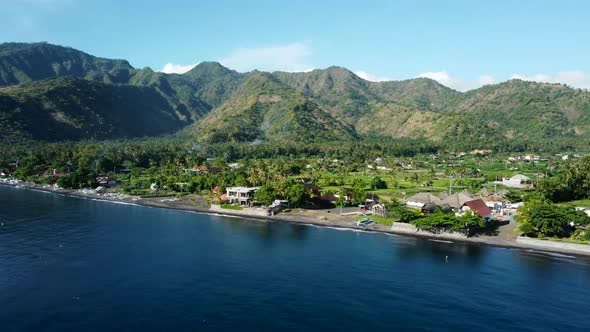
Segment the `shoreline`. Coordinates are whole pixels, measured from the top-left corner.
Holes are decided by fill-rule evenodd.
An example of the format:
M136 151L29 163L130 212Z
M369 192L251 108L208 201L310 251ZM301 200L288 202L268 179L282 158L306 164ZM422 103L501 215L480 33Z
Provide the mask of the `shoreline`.
M260 221L285 223L318 227L335 228L345 230L361 231L371 233L381 233L405 237L467 245L483 245L495 247L526 250L532 250L542 253L555 253L590 257L590 250L586 252L569 248L560 248L553 245L535 244L530 244L531 241L520 241L516 238L512 240L504 239L495 236L483 235L466 238L449 237L442 234L433 234L397 232L392 230L390 226L375 224L371 227L364 228L354 224L354 220L345 216L329 214L312 210L297 209L298 213L283 213L273 216L266 216L243 213L234 213L230 210L221 212L217 210L213 211L208 208L201 208L197 205L171 204L183 200L173 199L141 198L132 196L116 194L112 196L86 193L71 189L55 189L51 187L21 181L17 182L0 181L0 185L60 195L67 197L109 202L119 204L192 212L218 216L235 217ZM317 214L326 214L318 218Z

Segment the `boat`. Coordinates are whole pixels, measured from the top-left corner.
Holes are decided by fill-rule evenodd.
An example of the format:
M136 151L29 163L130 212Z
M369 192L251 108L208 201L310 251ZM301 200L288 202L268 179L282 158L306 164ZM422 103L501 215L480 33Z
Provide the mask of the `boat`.
M364 227L374 222L374 220L369 218L365 218L356 222L357 226L362 226Z

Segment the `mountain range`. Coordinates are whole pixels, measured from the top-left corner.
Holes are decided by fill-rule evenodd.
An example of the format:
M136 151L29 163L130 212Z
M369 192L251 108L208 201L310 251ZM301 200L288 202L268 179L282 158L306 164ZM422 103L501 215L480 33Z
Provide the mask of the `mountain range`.
M563 85L512 80L461 93L430 79L420 78L400 81L372 82L364 80L346 68L332 67L300 73L255 71L240 73L213 62L203 62L184 74L165 74L148 68L136 69L125 60L99 58L71 48L44 43L0 43L0 139L31 139L48 141L94 139L115 139L170 134L182 130L205 142L239 142L272 141L316 142L370 138L421 138L442 142L492 142L518 140L533 142L562 140L575 142L590 139L590 92Z

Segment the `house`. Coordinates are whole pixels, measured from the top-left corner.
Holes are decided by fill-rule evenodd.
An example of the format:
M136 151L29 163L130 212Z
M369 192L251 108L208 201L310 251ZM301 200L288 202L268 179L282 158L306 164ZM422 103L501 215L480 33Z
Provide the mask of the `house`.
M461 207L461 210L463 213L467 211L472 211L483 218L487 220L492 218L492 211L485 203L482 199L475 199L477 200L472 200L464 203Z
M424 207L425 204L429 203L433 203L437 205L442 203L440 199L436 196L430 193L418 193L412 196L411 196L406 199L406 205L409 207L416 208L420 209Z
M527 161L539 161L541 157L538 155L530 154L528 154L524 156L524 160Z
M520 174L517 174L508 179L504 179L500 182L499 183L505 186L513 188L520 188L529 187L531 182L530 178L524 175Z
M490 196L490 193L485 187L483 188L476 193L477 196L486 197Z
M254 200L254 196L255 192L260 188L258 187L230 187L226 189L226 197L227 201L232 204L236 204L242 206L251 206Z
M240 168L243 166L239 163L232 163L228 164L228 167L233 170L236 169Z
M69 174L62 172L57 172L57 170L55 169L52 170L48 170L44 172L43 176L50 176L58 178L63 177Z
M467 202L473 200L473 196L468 192L467 191L463 191L461 192L455 193L442 200L441 204L447 204L453 208L454 209L459 209Z
M381 217L387 217L388 215L388 211L384 204L374 204L371 208L373 215Z
M446 191L444 191L437 195L438 198L442 200L446 199L449 195Z
M110 178L107 176L98 176L100 177L96 177L96 181L100 186L109 187L116 186L118 183L119 182L115 179Z
M471 154L476 155L483 155L492 153L492 150L490 149L474 149L471 153Z
M211 167L204 165L200 165L202 166L195 166L189 169L184 169L185 173L208 174L216 174L220 173L224 170L223 169L218 167Z

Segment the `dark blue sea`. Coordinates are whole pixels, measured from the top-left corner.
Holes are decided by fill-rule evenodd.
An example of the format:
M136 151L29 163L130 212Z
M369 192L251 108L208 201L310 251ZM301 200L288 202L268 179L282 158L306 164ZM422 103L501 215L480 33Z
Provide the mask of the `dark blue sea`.
M587 258L545 254L540 252L439 242L390 235L249 220L64 197L58 195L0 186L0 331L396 331L590 331L588 308L590 297L590 263Z

